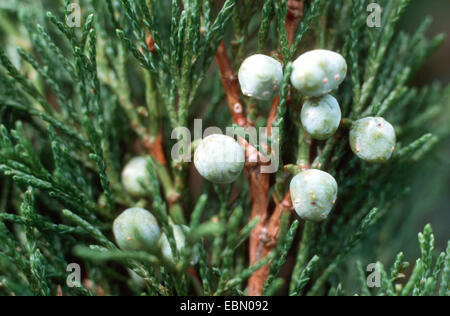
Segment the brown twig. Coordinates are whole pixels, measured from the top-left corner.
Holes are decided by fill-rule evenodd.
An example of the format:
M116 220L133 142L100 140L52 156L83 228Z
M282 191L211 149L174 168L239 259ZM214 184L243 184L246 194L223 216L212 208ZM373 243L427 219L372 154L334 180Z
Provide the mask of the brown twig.
M216 55L216 61L219 68L223 87L226 93L228 103L232 116L233 122L238 125L242 127L246 127L251 125L248 120L245 114L245 110L240 98L240 89L238 79L234 73L229 59L227 53L224 41L222 41L219 46Z
M290 194L288 192L281 203L277 203L273 213L269 219L266 211L262 216L263 218L252 232L250 239L250 259L252 265L265 257L276 247L280 231L280 224L281 216L284 212L293 210L292 209ZM249 280L248 295L253 296L260 296L262 293L264 285L269 273L269 265L266 265L254 273Z
M249 127L251 124L246 117L240 96L240 89L238 80L233 70L227 54L224 41L222 41L219 46L216 56L216 60L220 73L224 89L227 97L228 105L232 115L233 122L242 127ZM269 202L269 198L268 194L270 177L266 174L261 174L258 162L257 164L247 163L245 169L246 174L250 187L251 205L252 203L251 217L262 216L266 213ZM255 148L246 143L246 157L251 156L254 149Z
M216 60L222 80L222 84L224 88L227 97L228 105L232 115L233 122L242 127L247 127L251 125L248 120L245 114L240 97L239 91L240 91L238 80L232 69L223 40L218 49L216 56ZM247 161L245 168L245 172L250 189L251 209L250 221L256 217L260 217L260 222L265 222L266 220L269 203L269 197L270 175L260 173L260 164L250 163ZM260 231L255 229L251 232L250 241L250 263L253 264L258 260L258 249ZM253 147L246 145L246 158L252 154Z
M276 205L275 209L270 218L267 213L268 210L266 206L266 212L261 216L262 218L250 237L250 261L252 265L269 254L276 246L280 230L280 221L282 213L287 210L292 210L292 205L289 192L288 192L281 203L274 198ZM265 281L267 279L269 271L269 265L266 265L254 273L249 280L248 294L252 296L258 296L262 294ZM278 96L273 100L267 123L268 136L270 136L272 124L277 118L277 109L279 105L280 97ZM291 102L288 96L287 105Z
M164 166L166 166L167 165L167 161L165 156L164 149L162 141L162 135L160 132L155 139L152 140L149 136L144 142L144 145L147 150L149 155L151 156L157 161Z
M63 293L62 288L60 284L58 284L56 290L56 296L61 297L63 296Z
M285 212L293 210L289 191L285 196L281 202L276 201L276 206L274 211L271 216L268 214L269 200L270 174L261 173L260 163L252 164L247 162L245 168L245 172L250 189L251 209L250 220L260 216L260 222L251 233L249 250L250 260L250 265L252 265L266 256L275 248L279 236L281 215ZM234 123L242 127L252 126L245 115L239 92L240 90L238 80L232 69L226 50L224 42L222 41L217 51L216 58L227 99ZM288 13L286 19L286 27L289 43L292 44L295 34L303 13L303 0L289 0L287 5L288 7ZM251 296L261 295L269 272L269 266L267 265L254 273L249 280L248 294ZM272 123L277 119L277 110L280 99L278 95L273 101L267 121L267 127L268 133L270 136ZM251 146L246 146L246 152L249 153Z
M250 257L251 265L265 257L276 247L280 231L280 225L281 215L286 211L292 211L293 207L291 201L290 192L288 192L281 203L276 202L276 208L269 219L267 212L261 216L261 220L250 237ZM287 5L288 7L288 13L286 17L286 28L290 46L295 38L295 34L303 14L303 0L289 0ZM248 294L252 296L258 296L262 294L264 285L269 273L269 265L266 265L254 273L249 280ZM278 96L273 100L267 123L267 129L270 136L272 123L277 119L277 109L279 105L280 97ZM288 105L290 100L286 100Z
M147 48L150 53L153 53L155 50L155 42L154 38L151 34L147 36L146 42Z
M272 124L277 120L277 110L279 105L280 97L281 96L278 96L274 99L273 99L271 107L267 121L267 132L269 136L271 133Z
M291 46L293 42L300 22L302 17L303 17L303 11L304 1L302 0L289 0L287 4L288 10L288 11L285 24L286 24L286 29L289 43Z

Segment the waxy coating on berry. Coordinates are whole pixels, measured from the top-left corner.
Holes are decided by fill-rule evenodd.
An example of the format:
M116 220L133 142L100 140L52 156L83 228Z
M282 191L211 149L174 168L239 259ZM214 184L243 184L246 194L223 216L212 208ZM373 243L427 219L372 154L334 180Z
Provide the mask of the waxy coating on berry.
M188 226L182 225L171 225L177 249L180 255L184 247L185 247L186 237L190 230ZM170 263L174 265L176 264L170 244L168 239L166 235L162 233L159 243L161 253L165 261ZM191 264L194 265L198 262L198 249L194 246L192 255Z
M350 145L353 152L362 160L372 163L384 163L388 161L394 152L396 144L396 134L393 126L383 118L379 117L368 117L359 120L353 123L350 132Z
M313 97L318 97L329 93L339 87L339 86L345 79L347 71L347 65L345 59L340 54L327 50L314 50L303 54L294 61L293 65L293 69L291 77L291 83L302 95Z
M325 220L331 211L336 201L338 186L336 180L329 174L323 171L313 169L309 169L301 172L293 178L290 184L290 192L293 205L296 212L302 219L315 222L319 222Z
M301 113L301 122L306 132L314 139L323 140L328 138L334 134L338 128L341 120L341 112L338 101L332 95L327 95L317 98L310 98L303 106Z
M126 191L130 194L137 197L144 196L146 192L140 183L141 180L145 184L148 180L148 172L146 167L147 161L145 157L135 157L128 162L124 168L121 175L122 180L122 184Z
M283 72L281 64L275 59L265 55L259 54L255 54L244 60L239 70L238 76L241 89L243 94L250 97L261 100L269 100L276 94L277 94L283 78Z
M113 224L113 231L117 244L122 250L143 251L156 252L161 234L156 218L147 210L140 208L129 208L119 215L115 220Z
M133 270L128 268L127 270L131 280L132 284L139 288L144 288L146 284L146 283L145 279L140 276L134 271Z
M194 163L199 173L205 178L211 182L218 184L228 184L234 182L240 175L244 167L245 159L245 150L233 137L217 134L209 136L202 140L195 152L194 157Z

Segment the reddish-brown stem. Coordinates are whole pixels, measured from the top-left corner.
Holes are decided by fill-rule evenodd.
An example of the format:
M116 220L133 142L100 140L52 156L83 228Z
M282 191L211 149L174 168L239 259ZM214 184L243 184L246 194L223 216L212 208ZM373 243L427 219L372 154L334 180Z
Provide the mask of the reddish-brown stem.
M56 296L61 297L63 296L63 293L61 285L58 284L57 287L56 292Z
M251 209L250 220L259 217L260 219L259 223L251 233L249 249L250 265L254 264L269 254L276 246L280 231L280 222L283 212L292 210L292 206L290 193L287 193L281 202L276 201L276 206L271 216L269 213L269 202L270 174L261 173L261 164L246 163L245 172L250 189ZM216 54L216 61L218 65L224 89L227 97L228 105L232 114L233 122L242 127L252 126L245 115L240 96L240 92L239 83L234 73L229 60L224 42L222 41ZM287 5L288 7L288 13L286 19L286 28L288 35L289 43L292 44L298 26L303 13L303 0L289 0ZM254 273L249 280L248 295L253 296L261 295L269 272L269 266L267 265ZM270 135L272 123L277 119L277 110L280 99L278 95L273 101L267 121L268 134ZM246 146L247 153L253 148L250 146Z
M273 213L269 219L267 212L264 213L261 220L250 236L250 261L252 265L265 257L276 247L279 236L281 216L284 212L292 210L292 207L290 193L287 193L282 202L277 204ZM266 265L254 273L249 279L248 296L260 296L263 290L264 284L269 274L269 265Z
M153 53L155 50L155 41L152 35L151 34L147 36L146 42L147 48L150 53Z
M277 110L279 105L280 97L281 96L277 96L277 97L273 99L271 107L267 121L267 132L269 136L271 133L272 124L276 121L277 117Z
M286 211L292 211L292 203L289 191L280 203L276 202L275 210L269 218L267 214L267 207L265 213L261 216L261 220L250 236L250 262L253 264L265 257L276 247L280 231L280 227L281 215ZM288 0L288 12L286 18L286 28L289 44L292 45L299 24L303 14L303 0ZM262 294L264 285L269 273L269 265L266 265L254 273L249 280L248 294L251 296L258 296ZM272 123L277 119L277 110L279 105L280 97L278 96L273 100L270 112L267 121L268 134L270 135Z
M233 70L229 59L227 53L224 41L222 41L219 46L216 55L216 61L219 68L223 87L226 93L229 108L231 112L233 121L236 124L242 127L246 127L251 125L248 120L245 114L245 110L240 98L240 89L238 79Z
M286 29L289 43L291 46L293 42L300 22L303 15L303 11L304 1L302 0L289 0L287 4L288 10L286 18Z
M281 215L286 210L292 209L290 194L288 192L281 203L275 200L276 204L275 210L269 218L268 211L268 202L266 208L266 212L261 217L261 219L254 231L250 237L250 263L253 264L265 257L275 248L279 236ZM248 294L252 296L258 296L262 294L265 281L267 279L269 271L269 265L266 265L255 272L249 280L249 285ZM267 121L267 129L269 137L271 132L272 123L276 121L277 117L277 110L279 105L280 97L278 96L273 100L270 112ZM287 106L290 102L290 98L288 95Z
M234 73L229 60L223 40L218 49L216 56L216 60L222 80L222 84L226 94L229 108L231 112L234 123L242 127L251 126L245 114L239 94L240 88L236 75ZM256 217L260 217L260 222L265 222L266 220L269 203L269 197L270 175L260 173L260 163L251 163L247 162L245 166L245 172L250 189L251 209L250 221ZM250 264L254 264L258 259L258 248L260 231L256 228L251 232L250 241ZM252 155L252 146L246 145L246 156ZM248 293L256 292L252 290Z
M151 140L149 136L144 142L144 145L148 152L150 156L151 156L157 161L164 166L168 165L167 164L167 161L165 156L164 149L162 141L162 135L160 132L155 139Z

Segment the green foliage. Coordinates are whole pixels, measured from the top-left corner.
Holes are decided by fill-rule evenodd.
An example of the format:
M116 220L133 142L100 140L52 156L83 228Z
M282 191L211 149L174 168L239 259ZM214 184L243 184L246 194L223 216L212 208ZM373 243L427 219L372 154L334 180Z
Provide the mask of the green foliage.
M398 23L410 1L377 1L384 7L382 28L367 28L366 0L305 1L304 14L290 47L285 26L287 9L285 0L245 1L176 0L168 1L144 0L81 0L83 22L80 28L71 28L65 22L71 12L65 10L70 1L22 1L3 0L0 7L0 295L55 295L59 290L65 295L124 294L147 295L245 295L247 281L256 270L269 263L269 276L264 286L264 295L348 295L341 272L350 254L367 261L359 247L371 242L384 223L400 223L408 214L399 207L402 196L408 193L415 172L448 137L450 130L448 123L450 89L434 84L420 88L411 86L411 80L427 59L443 41L443 34L428 41L424 35L430 20L424 21L412 36L398 30ZM231 124L214 57L221 40L231 44L230 52L236 71L246 55L279 49L285 67L277 119L272 125L279 128L283 167L277 172L271 191L278 200L287 192L289 181L299 168L308 164L332 174L339 184L338 201L328 220L319 224L294 220L288 216L282 218L278 244L270 254L250 267L248 262L247 241L259 218L249 221L249 188L242 176L235 185L217 186L206 184L198 191L189 182L189 164L169 161L167 166L153 157L148 157L147 197L138 200L124 190L120 181L121 170L130 157L141 155L162 135L165 156L169 157L174 142L169 138L173 127L190 126L194 118L203 117L206 124L223 127ZM323 48L337 51L345 57L349 66L349 75L337 93L344 119L335 137L323 142L313 142L304 135L300 120L302 98L289 84L293 58L311 48ZM360 295L449 295L450 247L435 258L432 228L427 225L419 240L422 255L410 272L400 252L389 272L378 262L382 280L381 288L376 293L367 288L363 265L351 272L360 282ZM173 266L163 260L160 254L119 250L115 245L111 231L113 219L126 208L135 206L148 208L156 217L169 242L177 264ZM364 117L381 115L395 126L399 143L392 159L383 166L368 164L354 156L348 144L348 122ZM269 104L245 99L245 108L249 118L258 126L264 126ZM83 270L83 286L67 287L67 264L78 262ZM173 223L189 225L190 229L184 250L177 251L172 228ZM198 247L199 263L191 270L190 259ZM291 269L290 278L282 277L282 269ZM149 35L155 42L153 49L149 43Z
M433 252L434 248L434 237L430 224L424 228L424 233L419 233L419 241L421 252L421 258L417 259L409 277L405 282L406 275L406 271L409 266L409 262L404 262L404 256L402 252L398 254L389 274L387 272L382 263L377 262L377 269L380 273L381 277L381 286L374 294L378 296L433 296L438 295L445 296L449 296L448 281L448 276L445 271L448 267L450 255L450 242L446 252L442 252L436 259ZM359 264L360 271L361 295L371 295L371 291L368 289L364 272Z

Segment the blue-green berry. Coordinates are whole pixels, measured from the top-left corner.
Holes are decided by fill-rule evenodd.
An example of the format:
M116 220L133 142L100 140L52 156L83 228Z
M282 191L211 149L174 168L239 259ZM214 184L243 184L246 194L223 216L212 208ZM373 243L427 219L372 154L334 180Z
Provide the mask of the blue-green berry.
M113 232L118 246L123 250L156 252L161 234L156 218L147 210L140 208L129 208L119 215L115 220L113 224Z
M171 225L177 249L180 255L181 255L185 246L186 240L186 235L189 234L190 228L184 225ZM170 244L168 239L166 235L162 234L159 242L161 253L165 261L170 263L174 265L176 264ZM196 247L194 247L191 263L193 265L198 262L198 251Z
M234 138L219 134L215 134L209 136L202 140L195 152L194 157L194 163L199 173L205 178L211 182L218 184L228 184L234 182L240 175L243 169L245 161L245 150Z
M345 79L347 71L347 65L345 59L340 54L327 50L315 50L302 54L293 64L293 69L291 77L291 83L300 93L306 96L317 97L327 94L336 89Z
M238 76L242 92L244 95L261 100L269 100L277 93L281 84L283 77L283 72L281 64L275 59L265 55L259 54L255 54L244 60L239 70Z
M301 113L301 122L306 132L314 139L323 140L328 138L334 134L338 128L341 120L341 112L338 101L331 95L328 94L324 96L316 98L310 98L303 106Z
M144 182L144 186L148 181L148 172L146 167L147 161L145 157L135 157L128 162L124 168L121 175L122 179L122 184L125 190L130 194L134 196L140 197L145 195L145 191L140 182Z
M396 144L396 136L394 128L391 124L381 117L368 117L359 120L353 123L350 132L350 145L353 152L362 160L372 163L384 163L388 161L394 152Z
M131 269L127 269L131 280L132 284L139 288L144 288L146 284L146 283L145 279L140 276L134 271Z
M293 205L296 212L302 219L315 222L319 222L325 220L331 211L336 201L338 188L336 180L329 173L314 169L310 169L301 172L293 178L290 184L290 192Z

